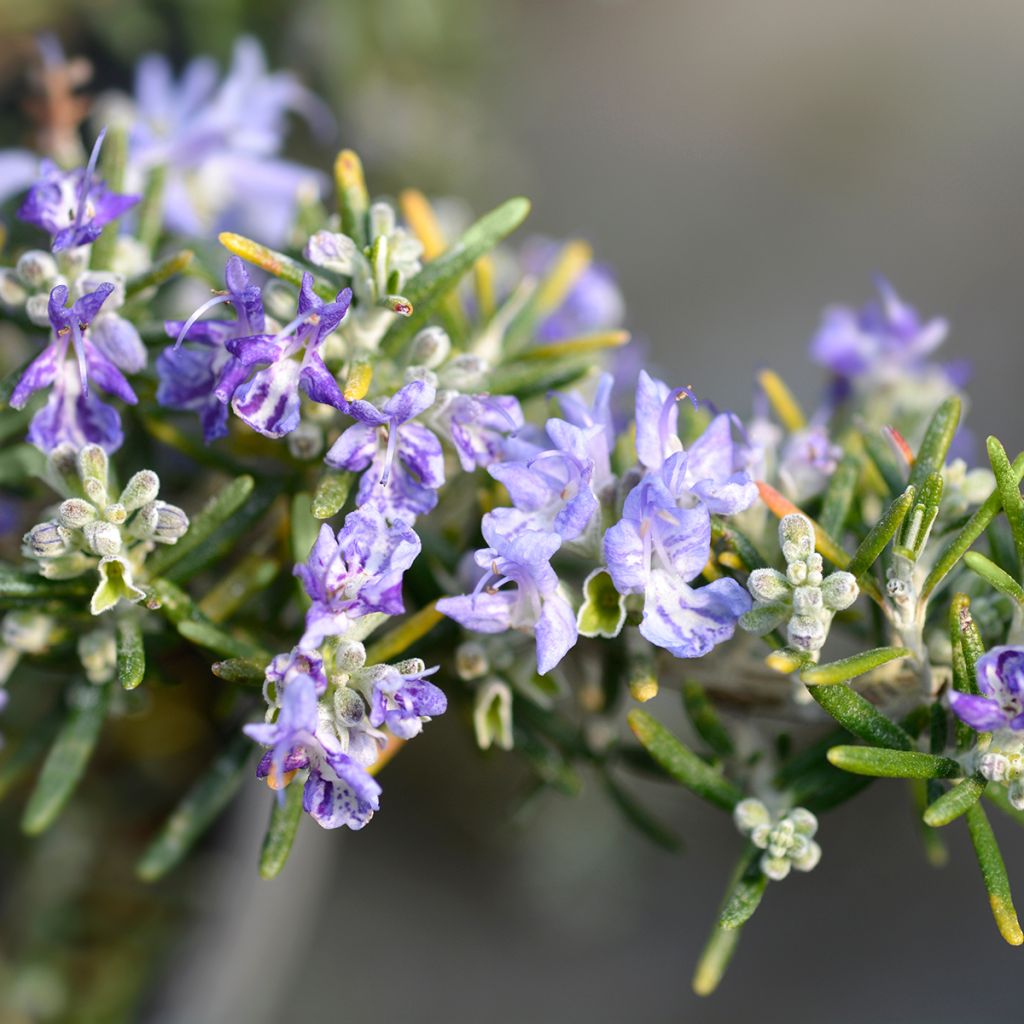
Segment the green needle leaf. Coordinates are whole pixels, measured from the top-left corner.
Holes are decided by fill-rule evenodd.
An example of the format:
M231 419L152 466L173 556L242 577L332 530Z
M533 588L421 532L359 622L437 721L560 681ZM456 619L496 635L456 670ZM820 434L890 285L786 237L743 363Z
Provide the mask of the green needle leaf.
M313 498L311 507L312 515L319 520L329 519L338 513L344 505L350 493L356 478L355 474L350 472L326 472L320 480Z
M963 775L963 768L954 760L941 756L917 752L868 747L842 745L831 748L827 753L828 761L836 767L851 773L875 777L914 778L924 779L933 778L955 778Z
M512 198L480 218L459 239L437 258L426 263L420 271L405 284L403 294L415 311L412 316L397 322L389 331L382 343L382 352L392 356L426 324L437 302L453 290L461 279L477 261L519 226L530 212L530 202L524 198Z
M695 729L716 755L723 758L731 756L734 751L732 740L720 719L712 703L701 686L695 681L689 680L684 682L683 691L683 703L688 716Z
M21 824L24 832L30 835L38 835L51 826L68 801L80 781L97 742L109 703L111 684L93 685L82 682L73 686L69 696L70 711L60 728L47 756L34 789L26 805Z
M1004 862L993 832L981 804L975 801L966 812L968 827L988 894L993 915L1000 933L1007 943L1015 946L1024 943L1024 939L1014 906Z
M961 400L956 396L950 396L939 407L931 418L911 471L909 483L919 490L930 475L941 471L945 463L945 459L959 423L961 412Z
M898 659L909 657L911 652L907 648L899 647L880 647L833 662L806 668L801 673L801 680L809 686L828 685L847 681L871 671L883 665Z
M218 241L231 253L284 281L297 287L301 286L304 275L309 274L313 276L313 291L326 302L333 302L340 289L318 275L313 267L300 262L244 236L230 232L223 232L218 235Z
M100 155L98 173L110 190L117 193L123 191L128 146L126 130L122 127L114 125L107 129ZM89 264L92 269L110 269L115 253L118 234L120 217L116 220L106 225L99 236L92 245Z
M602 765L601 774L605 788L611 799L627 820L656 845L670 852L677 852L683 847L678 837L655 817L628 792L622 788L606 769Z
M156 287L184 272L190 268L194 259L194 253L189 250L183 250L164 258L154 264L146 271L128 280L125 286L125 293L126 299L130 299L151 287Z
M1019 561L1024 565L1024 499L1020 491L1020 484L1009 462L1003 446L993 435L987 439L987 448L990 462L997 481L997 488L1002 506L1010 526Z
M952 539L943 551L925 580L921 592L921 600L925 600L952 569L987 528L1002 506L1002 498L998 486L993 492L971 517L957 536ZM1014 461L1011 468L1015 479L1019 482L1024 476L1024 453L1020 453Z
M136 865L136 874L144 881L154 881L162 877L179 863L225 808L239 788L249 771L249 763L256 752L256 746L240 731L229 742L207 771L190 789Z
M809 687L809 691L815 700L841 725L854 735L870 743L890 748L910 751L913 746L911 738L900 726L893 722L862 696L843 683L834 685Z
M117 674L120 685L127 690L135 689L143 681L146 664L142 633L138 618L129 614L121 618L117 624Z
M914 502L916 490L912 487L907 487L890 505L882 516L860 544L849 563L847 570L859 579L871 568L901 524Z
M269 824L262 843L259 862L259 872L261 877L268 880L275 878L283 868L290 854L302 815L303 805L303 785L296 779L284 791L283 799L279 800L277 794L273 795Z
M639 709L633 709L627 716L628 723L635 736L664 770L684 786L708 801L726 810L732 810L742 795L736 786L690 750L652 716Z
M719 916L718 925L725 930L734 930L740 927L753 915L760 903L767 885L768 878L762 873L757 865L757 857L754 853L751 864L726 897Z
M262 685L265 678L266 663L244 658L231 658L213 664L212 669L213 674L226 682L244 685Z
M966 778L952 787L928 806L923 815L924 822L933 828L947 825L968 811L980 799L988 782L978 774Z
M216 530L230 519L246 501L252 493L255 483L251 476L245 475L236 478L220 490L191 521L188 531L174 545L164 546L148 557L146 567L151 576L162 576L172 566L210 537Z
M860 462L855 456L847 455L841 461L832 476L825 494L819 520L825 532L834 537L841 538L857 486L860 475Z
M1024 588L1006 572L980 552L968 551L964 556L964 561L968 568L997 590L1006 595L1019 604L1024 604Z

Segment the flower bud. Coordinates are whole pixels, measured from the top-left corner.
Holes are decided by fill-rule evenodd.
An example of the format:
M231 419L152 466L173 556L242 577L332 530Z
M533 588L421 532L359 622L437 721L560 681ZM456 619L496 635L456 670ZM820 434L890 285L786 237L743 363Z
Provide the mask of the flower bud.
M461 680L470 681L481 677L487 673L489 666L485 650L481 644L475 641L466 641L457 647L455 653L455 671Z
M736 804L733 813L734 822L738 830L747 836L757 827L767 825L770 821L769 811L763 802L754 798L747 798Z
M8 269L0 270L0 300L5 306L17 308L23 305L28 298L28 294L18 276L12 271Z
M827 634L827 627L819 617L810 615L794 615L789 622L787 630L788 639L792 646L804 651L813 652L820 650L824 644Z
M81 449L78 455L78 466L79 474L83 482L91 479L100 482L105 488L108 476L108 459L106 453L98 444L88 444Z
M42 250L28 250L21 255L16 264L15 271L19 279L34 290L43 289L58 276L58 267L55 259L50 253Z
M835 611L844 610L854 603L859 593L859 588L855 577L850 573L843 571L836 571L821 583L821 593L825 607Z
M793 561L798 558L805 559L809 557L814 549L814 530L809 518L799 513L790 513L783 517L779 525L779 538L787 561Z
M45 293L28 296L25 302L25 311L28 318L35 326L51 328L49 317L49 296Z
M302 420L296 428L287 434L287 441L290 454L297 459L307 461L317 458L324 449L324 435L322 430L318 425L307 420Z
M0 641L3 645L14 649L19 652L29 654L40 654L48 650L55 623L51 617L31 611L9 611L0 624Z
M158 495L160 487L160 481L158 475L150 470L141 470L133 475L120 494L119 502L128 513L132 512L151 502L155 501Z
M81 664L90 683L99 684L109 681L115 672L117 659L115 636L112 630L98 629L82 635L78 640L77 651Z
M356 641L344 641L339 644L335 653L335 664L340 671L352 672L362 668L366 662L366 650L363 643Z
M37 524L23 537L23 544L27 554L37 558L56 558L70 551L70 538L67 531L56 521L50 521L45 523Z
M447 358L451 349L451 344L449 336L441 327L433 326L424 329L417 333L412 342L410 350L410 363L430 369L434 369L441 365Z
M366 707L363 697L355 690L350 687L340 687L335 691L334 700L335 714L339 724L349 728L359 725L366 716Z
M137 525L136 530L141 536L153 539L160 543L174 544L188 531L189 523L187 515L178 507L159 500L141 508L132 526Z
M767 568L762 568L751 571L747 583L748 590L755 599L765 602L774 602L784 600L789 597L791 590L790 584L786 577L775 569Z
M63 526L70 529L80 529L97 518L96 510L92 504L82 499L72 498L63 502L58 509L58 518Z
M111 557L120 553L122 545L122 540L120 531L116 525L102 521L96 521L86 524L83 528L83 534L89 548L96 554L102 557Z
M417 658L413 658L404 660L395 664L394 667L397 672L404 676L420 676L425 672L426 668L425 662L421 659Z

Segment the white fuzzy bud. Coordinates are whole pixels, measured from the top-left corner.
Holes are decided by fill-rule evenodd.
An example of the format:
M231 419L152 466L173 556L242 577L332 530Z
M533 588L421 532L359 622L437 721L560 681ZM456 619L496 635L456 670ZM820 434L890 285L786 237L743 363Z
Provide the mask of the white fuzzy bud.
M89 549L101 557L113 557L120 553L122 545L122 540L120 531L116 525L101 520L85 524L82 531Z
M159 494L160 482L158 475L151 470L146 469L134 474L123 489L119 497L119 502L128 513L132 512L151 502L155 501Z
M422 366L429 369L435 369L447 360L451 347L450 339L446 331L436 325L424 329L417 333L412 342L410 350L410 362L415 365Z
M58 515L61 525L70 529L81 529L87 524L96 520L97 516L96 510L92 504L82 499L72 498L63 502L58 509Z
M27 250L19 258L16 264L15 270L18 277L33 290L40 290L55 280L58 274L57 262L50 253L42 250Z
M54 558L59 557L70 550L70 538L67 530L54 520L46 523L37 524L23 537L23 545L26 553L33 557L40 558Z

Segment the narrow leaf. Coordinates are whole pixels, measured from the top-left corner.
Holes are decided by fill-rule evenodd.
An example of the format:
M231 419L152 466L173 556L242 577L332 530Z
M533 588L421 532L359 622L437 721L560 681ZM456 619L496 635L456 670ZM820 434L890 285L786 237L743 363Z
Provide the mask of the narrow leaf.
M354 473L348 472L326 472L320 479L312 501L311 510L314 517L319 520L329 519L335 515L341 510L348 498L356 478Z
M881 666L898 659L909 657L911 652L907 648L899 647L880 647L833 662L806 668L801 673L801 681L810 686L841 683L867 673Z
M670 852L677 852L683 847L678 837L655 817L630 794L620 786L607 770L602 770L602 779L607 793L626 819L654 844Z
M742 921L727 928L721 922L721 918L731 901L734 892L743 882L758 852L749 843L736 867L728 884L719 915L719 919L714 926L698 961L692 981L693 992L700 996L709 996L714 992L722 978L738 943L742 927ZM743 904L750 905L749 895Z
M961 402L958 396L951 396L943 402L932 416L912 467L909 482L913 486L918 489L931 474L941 471L958 425L961 412Z
M367 237L366 216L370 202L360 158L352 149L341 150L335 161L334 172L342 231L356 242L359 247L365 247L369 241Z
M856 550L846 569L860 580L869 571L899 527L914 502L915 492L914 487L909 487L893 501L879 520L872 528Z
M530 211L530 202L522 197L508 200L478 220L452 245L439 257L425 264L419 272L405 284L403 293L415 310L414 315L395 324L389 331L382 344L382 350L387 354L394 354L426 324L435 302L451 291L478 260L520 225Z
M120 685L127 690L135 689L143 681L146 664L142 633L138 617L127 613L117 622L117 674Z
M966 778L952 787L928 806L923 815L924 822L933 828L947 825L968 811L980 799L988 782L978 774Z
M816 701L841 725L854 735L872 744L902 750L912 750L912 739L900 726L893 722L862 696L843 683L835 685L810 687L809 691Z
M268 880L275 878L283 868L290 854L302 815L303 807L303 786L297 782L286 787L283 799L279 800L275 794L272 803L269 824L262 843L259 862L259 872L261 877Z
M152 576L161 576L173 565L208 538L242 506L252 493L255 482L251 476L243 475L234 479L209 500L201 511L191 519L188 531L176 544L162 547L147 558L147 569Z
M130 299L150 288L158 286L186 271L190 268L194 259L194 253L189 250L183 250L159 260L146 271L128 280L125 286L125 293L126 299Z
M304 275L309 274L313 276L313 291L326 302L334 302L339 289L315 273L313 268L244 236L231 232L223 232L218 235L218 240L228 251L280 279L296 287L301 286Z
M925 753L869 747L840 745L830 749L827 756L830 763L836 767L851 773L876 777L913 778L955 778L963 775L963 770L957 762L949 758Z
M123 191L128 147L127 134L124 127L116 124L107 128L100 155L98 173L111 192L119 193ZM92 244L89 260L89 268L101 270L109 269L112 265L120 226L120 216L104 227L99 237Z
M713 705L702 687L696 681L688 680L683 685L683 695L684 707L691 722L698 733L705 741L715 754L721 757L730 757L734 750L731 738L722 723Z
M653 717L640 709L633 709L627 716L628 723L635 736L661 766L680 783L711 803L730 811L741 798L741 794L735 785L691 751Z
M966 812L967 823L990 902L993 915L1000 933L1007 943L1015 946L1024 943L1024 939L1014 906L1004 862L993 832L981 804L974 802Z
M1020 485L1009 462L1003 446L993 435L987 439L988 456L997 481L997 486L1002 506L1010 526L1019 561L1024 565L1024 498L1021 494Z
M839 463L830 480L824 496L820 519L823 529L831 536L841 536L853 501L861 471L859 459L847 454Z
M967 567L997 590L1009 597L1019 604L1024 604L1024 588L1006 572L993 562L979 552L969 551L964 555L964 561Z
M386 663L403 653L429 633L445 617L436 609L435 602L431 603L410 616L367 648L367 665Z
M230 658L213 664L212 669L213 674L227 682L244 685L262 685L265 678L266 663L244 658Z
M1002 499L998 486L971 517L957 536L952 539L940 555L921 588L921 600L926 600L939 584L987 528L1002 506ZM1013 476L1019 482L1024 476L1024 452L1017 456L1012 465Z
M38 835L52 825L79 783L98 740L108 707L111 687L110 682L97 686L81 682L73 687L69 695L70 710L59 730L43 765L35 787L26 805L21 823L23 831L30 835Z
M137 863L135 872L143 881L155 881L176 867L225 808L241 785L249 770L249 763L256 752L256 746L240 731L231 739L206 772L191 788Z
M757 380L769 403L782 424L790 432L801 431L806 425L806 417L795 397L779 375L770 369L763 369L757 375Z

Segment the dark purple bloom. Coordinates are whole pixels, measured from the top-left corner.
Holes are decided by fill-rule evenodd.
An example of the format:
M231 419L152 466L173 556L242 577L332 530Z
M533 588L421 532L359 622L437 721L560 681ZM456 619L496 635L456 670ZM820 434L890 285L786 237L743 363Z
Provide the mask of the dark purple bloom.
M300 418L300 389L313 401L347 411L349 406L337 382L323 362L320 351L328 335L338 327L348 310L352 295L351 289L346 288L338 293L334 302L326 303L314 293L312 274L304 274L299 296L297 317L277 335L256 334L250 337L232 338L226 344L230 353L236 357L244 369L241 379L257 366L262 366L249 379L236 385L231 403L233 410L249 426L268 437L278 438L296 429ZM292 358L301 354L301 360Z
M978 731L992 731L1001 729L1024 730L1024 646L996 646L986 653L977 661L976 674L980 695L965 694L955 690L949 692L950 707L959 718Z
M118 366L91 338L90 325L97 316L104 301L115 288L108 282L78 299L67 308L68 288L61 284L51 291L48 310L52 331L50 343L25 371L11 396L11 406L21 409L32 395L43 388L50 391L48 402L32 419L28 439L46 453L64 441L77 448L95 442L109 452L116 450L123 441L120 418L116 410L100 401L90 389L91 380L108 393L130 404L137 403L137 397ZM67 360L69 343L72 347L76 365Z
M261 288L251 283L246 267L239 257L230 256L225 267L226 292L204 303L187 321L166 321L165 326L168 335L177 339L175 345L166 349L157 359L156 368L160 382L157 392L157 402L169 408L193 411L200 417L206 443L227 435L228 404L235 390L248 374L248 368L227 349L227 342L232 339L260 335L266 330ZM208 309L220 303L230 303L237 313L234 320L199 320Z
M419 663L418 670L406 673L399 671L399 667L386 666L384 671L374 679L371 699L369 720L371 725L377 727L385 726L398 738L408 740L420 733L424 722L445 712L447 705L446 695L425 677L436 672L437 667L427 670Z
M854 377L867 373L918 368L944 340L948 331L948 322L938 318L924 322L915 309L904 302L884 278L879 277L875 280L881 301L869 303L859 310L846 307L833 307L825 311L819 330L811 341L810 352L814 359L841 377Z
M434 385L424 380L413 380L379 407L367 401L353 401L344 410L358 421L345 430L327 453L324 462L333 467L363 473L357 496L360 505L374 504L390 519L410 521L432 509L437 502L436 489L444 483L444 459L440 441L430 429L411 421L434 403L436 392Z
M139 202L139 197L114 193L95 174L95 168L105 131L101 133L94 146L87 167L66 172L50 161L42 161L41 178L29 191L17 212L20 219L46 230L53 237L52 248L54 252L91 243L97 239L105 226Z
M296 565L294 571L313 603L306 615L306 629L300 645L309 650L318 647L326 637L343 633L352 619L373 612L400 614L404 609L401 592L403 575L421 551L419 539L411 527L401 521L388 523L381 512L371 505L350 512L336 538L329 524L324 524L306 562Z
M558 579L549 561L562 543L558 534L533 528L530 518L517 509L498 509L483 517L482 530L489 547L476 552L475 561L487 571L471 594L443 599L437 602L437 609L470 630L487 633L499 633L511 629L532 632L536 639L538 672L543 675L552 670L578 640L576 618L571 606L560 590Z

